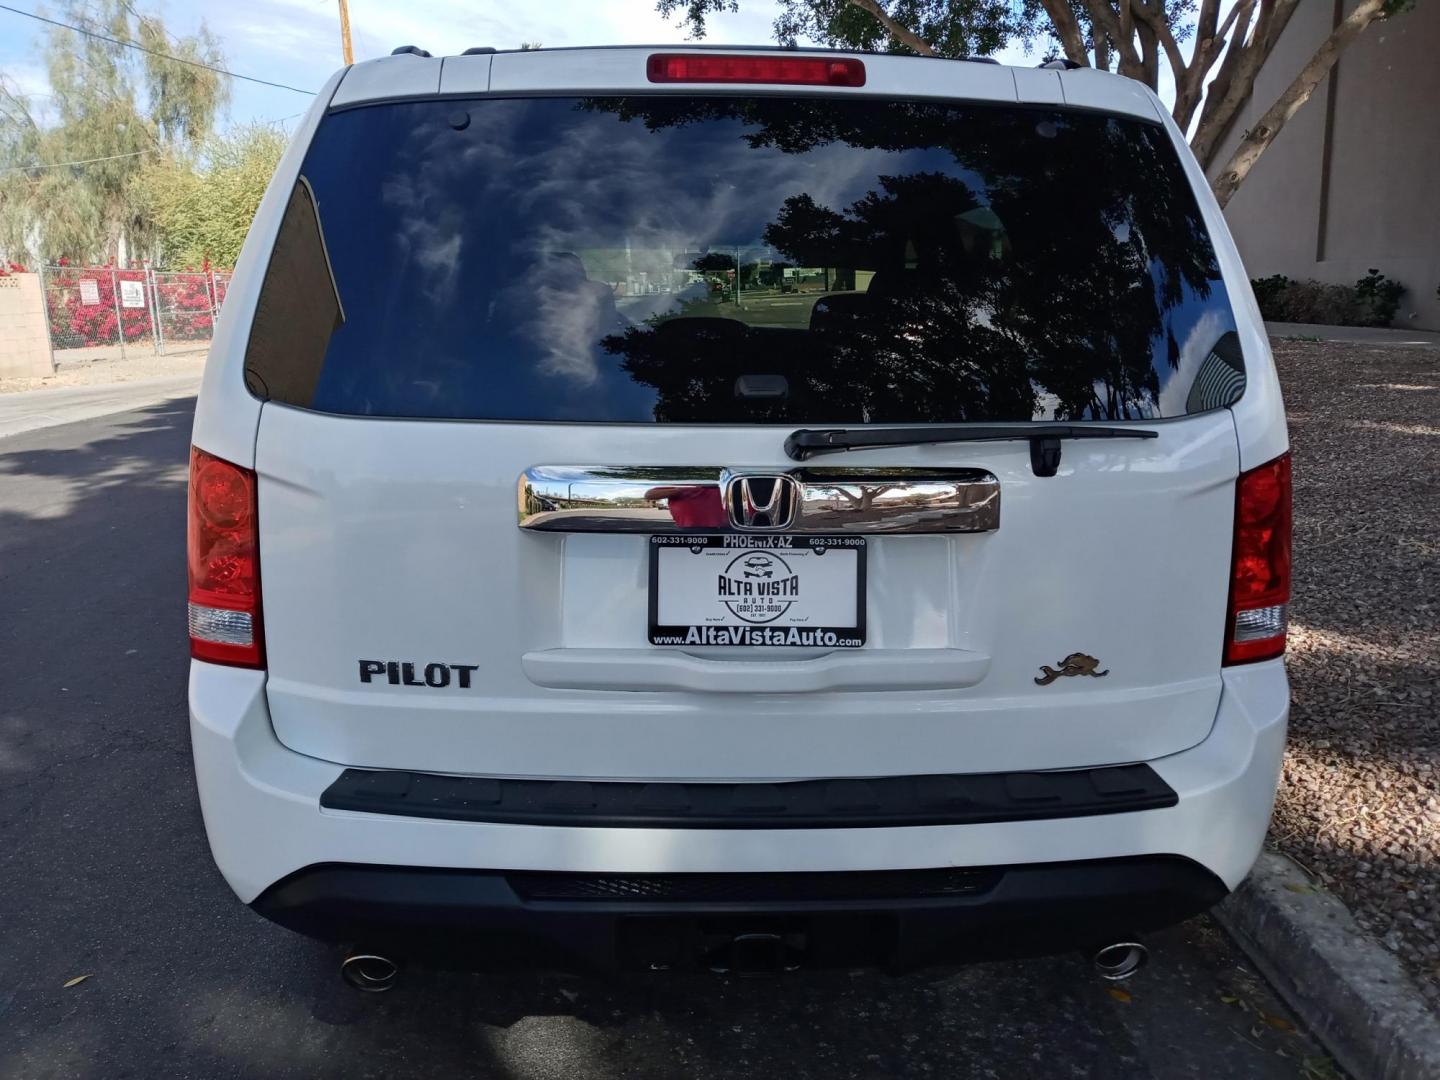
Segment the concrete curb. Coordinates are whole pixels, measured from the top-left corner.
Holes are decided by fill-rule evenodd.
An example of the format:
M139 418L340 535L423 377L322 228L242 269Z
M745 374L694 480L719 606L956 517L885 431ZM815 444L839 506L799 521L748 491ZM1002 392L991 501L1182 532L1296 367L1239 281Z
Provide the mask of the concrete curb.
M1440 1024L1397 959L1362 931L1341 901L1316 884L1295 864L1283 856L1265 852L1241 887L1212 913L1344 1069L1359 1080L1433 1080L1440 1075Z
M1389 346L1424 347L1440 347L1440 333L1392 328L1360 327L1342 327L1319 324L1307 324L1276 322L1266 322L1265 327L1270 337L1311 339L1320 341Z

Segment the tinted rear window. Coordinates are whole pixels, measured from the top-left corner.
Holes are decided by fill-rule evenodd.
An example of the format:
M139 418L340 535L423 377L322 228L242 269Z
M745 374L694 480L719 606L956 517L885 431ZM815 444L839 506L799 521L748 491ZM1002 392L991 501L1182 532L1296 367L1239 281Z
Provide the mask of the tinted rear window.
M648 96L401 102L337 112L320 124L269 266L246 360L252 392L311 409L350 415L587 422L828 423L1154 419L1230 404L1245 381L1229 302L1199 210L1165 131L1142 121L1044 109L852 99ZM302 334L289 332L296 306L316 311Z

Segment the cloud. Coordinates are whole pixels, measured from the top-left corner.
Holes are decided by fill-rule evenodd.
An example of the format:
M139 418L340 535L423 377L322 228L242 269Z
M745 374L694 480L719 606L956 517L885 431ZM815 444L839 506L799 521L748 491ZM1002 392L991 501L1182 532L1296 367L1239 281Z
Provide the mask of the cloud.
M435 0L401 5L385 0L350 0L351 22L359 59L388 54L398 44L416 44L438 55L456 54L473 45L509 49L535 40L550 48L589 45L674 43L684 38L680 27L655 13L653 0L601 2L594 0L546 0L543 4L467 3L462 0ZM709 42L762 44L772 41L771 27L779 6L773 0L747 0L740 13L711 18ZM303 0L267 0L266 6L286 7L298 13L312 14L315 8Z
M51 123L56 119L55 101L50 92L50 85L45 67L37 62L23 61L5 64L0 76L8 89L17 93L27 100L31 116L43 127Z
M3 74L7 81L22 94L31 99L49 97L50 86L47 71L42 63L23 61L18 63L7 63Z
M500 3L495 0L415 0L401 5L389 0L350 0L352 39L357 62L387 55L398 45L415 44L439 56L459 54L473 45L512 49L525 42L539 42L548 47L617 44L678 43L684 38L682 28L659 17L651 0L549 0L527 4ZM243 5L203 1L166 10L167 25L173 34L192 34L202 19L221 40L227 67L236 72L305 88L318 88L342 63L338 16L333 1L319 5L315 0L251 0ZM747 0L740 13L711 19L709 42L763 44L772 41L771 25L779 6L772 0ZM239 81L234 83L230 117L235 124L293 114L303 101L292 93ZM26 55L38 55L38 43L25 47ZM36 67L42 90L44 74Z
M1227 314L1216 308L1210 308L1196 321L1181 344L1178 368L1172 372L1160 391L1157 415L1168 417L1184 415L1186 411L1186 401L1200 367L1223 334L1234 327Z
M653 0L544 0L521 4L489 0L350 0L352 34L357 61L387 55L398 45L415 44L439 55L456 54L473 45L515 49L523 42L539 42L548 47L618 44L676 44L684 41L684 27L657 15ZM342 62L337 10L333 0L250 0L242 4L195 0L165 7L166 27L175 35L193 34L203 20L221 41L226 67L237 73L316 90ZM773 44L772 24L779 10L778 0L744 0L738 13L711 16L707 41L712 44ZM17 31L0 42L0 64L32 94L49 93L42 64L43 27L17 18ZM231 122L273 119L295 113L304 100L293 93L236 80L232 85ZM1009 49L1000 58L1031 65L1037 58ZM42 111L45 99L34 97Z

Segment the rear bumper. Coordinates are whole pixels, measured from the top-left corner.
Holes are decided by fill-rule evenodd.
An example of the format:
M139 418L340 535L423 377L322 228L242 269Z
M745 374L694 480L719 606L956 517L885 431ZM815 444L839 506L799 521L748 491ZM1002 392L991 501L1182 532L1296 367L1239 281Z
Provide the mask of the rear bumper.
M539 964L567 969L595 968L664 969L698 967L778 970L787 966L865 965L910 968L942 962L1026 955L1108 943L1180 921L1214 904L1227 892L1221 880L1193 862L1171 856L987 868L973 872L919 871L874 874L766 875L753 885L710 885L715 878L736 875L624 876L510 874L494 871L335 865L306 868L269 888L254 903L255 910L282 925L313 937L362 943L365 949L484 967Z
M494 889L507 871L545 871L573 874L797 873L974 867L1001 868L1015 889L1055 898L1042 916L1029 899L1018 907L1023 921L1049 918L1096 889L1108 905L1143 893L1143 881L1105 871L1102 885L1069 892L1039 868L1049 864L1113 864L1118 860L1170 855L1202 872L1187 886L1166 887L1190 895L1194 901L1165 906L1168 922L1206 907L1245 876L1258 853L1267 826L1283 752L1289 693L1282 664L1274 662L1227 670L1217 720L1207 739L1189 750L1148 763L1179 797L1175 805L1161 809L1065 819L873 828L699 829L572 827L444 820L321 809L321 794L342 774L342 766L299 755L279 744L271 727L264 699L264 673L193 662L189 681L192 740L202 810L217 865L241 900L258 906L284 923L286 911L318 910L332 923L339 908L369 904L365 889L298 905L294 897L308 879L305 895L326 897L317 866L398 867L401 878L367 876L362 880L394 882L425 868L464 872L465 889ZM904 901L892 898L877 907L898 912ZM983 905L971 897L958 905L968 911ZM502 911L478 902L481 912Z

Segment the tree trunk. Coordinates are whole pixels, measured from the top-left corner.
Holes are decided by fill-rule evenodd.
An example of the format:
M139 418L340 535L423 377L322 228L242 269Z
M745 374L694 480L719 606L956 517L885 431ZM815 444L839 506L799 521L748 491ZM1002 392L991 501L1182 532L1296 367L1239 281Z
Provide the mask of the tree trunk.
M1142 22L1134 26L1133 31L1141 44L1141 65L1139 79L1152 90L1158 90L1159 72L1159 45L1156 33L1148 24Z
M932 47L915 33L889 16L876 0L846 0L850 4L867 12L880 22L890 35L917 54L927 56L936 55Z
M1157 43L1170 65L1177 93L1183 89L1189 76L1191 66L1186 63L1165 12L1164 4L1156 0L1131 0L1131 11L1142 20L1135 28L1141 32L1143 41L1146 27L1153 39L1147 43L1147 50L1153 51ZM1192 55L1192 64L1203 59L1202 48L1204 42L1198 40ZM1158 89L1158 57L1153 61L1154 79L1151 83L1151 89ZM1209 13L1203 10L1197 17L1197 32L1201 29L1201 23Z
M1067 59L1082 66L1090 66L1090 62L1079 23L1067 0L1042 0L1042 5L1049 16L1065 52ZM1103 35L1096 34L1097 44Z
M1231 45L1231 51L1227 56L1238 53L1244 44L1244 38L1255 0L1240 0L1232 6L1223 24L1218 24L1216 7L1208 0L1197 23L1197 39L1190 65L1186 69L1183 79L1176 79L1176 102L1171 114L1182 131L1188 130L1205 92L1204 81L1224 46L1233 27L1236 36ZM1226 66L1222 63L1221 69L1212 85L1212 90L1218 89L1223 94L1221 80Z
M869 486L861 486L861 493L858 498L842 487L836 487L828 489L837 494L854 508L862 512L871 509L875 501L883 494L893 489L897 485Z
M1246 134L1227 163L1212 183L1212 188L1222 208L1226 206L1253 167L1287 122L1310 97L1319 82L1327 76L1342 51L1382 14L1386 0L1362 0L1337 27L1272 106Z
M1191 140L1191 147L1202 167L1208 169L1213 162L1221 142L1252 92L1255 79L1297 6L1299 0L1262 0L1253 35L1246 41L1246 27L1251 15L1250 6L1242 1L1243 9L1230 47L1216 77L1206 93L1199 124Z
M1128 0L1124 0L1117 11L1110 0L1086 0L1086 8L1091 13L1092 35L1097 39L1103 36L1108 37L1112 49L1118 58L1118 74L1146 82L1144 64L1135 44L1135 37ZM1046 4L1046 10L1050 11L1052 5Z

